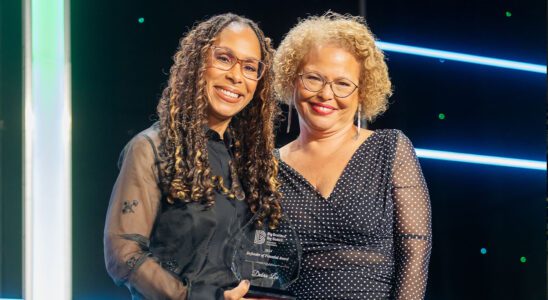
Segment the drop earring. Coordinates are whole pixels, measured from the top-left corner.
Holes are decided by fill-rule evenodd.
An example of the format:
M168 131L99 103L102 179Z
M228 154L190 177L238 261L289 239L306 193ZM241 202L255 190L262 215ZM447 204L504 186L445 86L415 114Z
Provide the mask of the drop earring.
M357 130L356 134L354 138L356 140L358 140L360 134L361 126L361 104L359 104L357 114Z
M290 101L288 104L288 117L287 121L288 120L286 133L289 133L290 131L292 115L292 105Z
M293 97L290 100L288 104L288 121L286 133L289 133L290 131L292 117L293 103L295 102L296 94L296 88L293 93Z

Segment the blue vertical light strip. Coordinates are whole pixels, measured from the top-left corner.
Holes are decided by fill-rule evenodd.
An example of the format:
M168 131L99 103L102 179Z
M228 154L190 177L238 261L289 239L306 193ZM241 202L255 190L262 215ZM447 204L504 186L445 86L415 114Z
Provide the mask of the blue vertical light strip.
M24 299L71 299L72 280L71 275L71 116L70 97L70 81L69 0L25 0L25 45L24 49L25 73L24 83L25 87L24 147L25 151L24 172L24 233Z
M465 163L489 165L536 170L545 171L547 170L547 165L546 161L541 161L521 159L503 157L482 155L445 151L415 148L418 157L422 158L442 160Z
M385 51L401 53L435 58L440 59L457 61L461 62L485 65L490 66L531 72L545 74L547 73L547 65L534 64L502 59L467 54L455 52L432 49L386 42L377 41L376 43L378 47Z

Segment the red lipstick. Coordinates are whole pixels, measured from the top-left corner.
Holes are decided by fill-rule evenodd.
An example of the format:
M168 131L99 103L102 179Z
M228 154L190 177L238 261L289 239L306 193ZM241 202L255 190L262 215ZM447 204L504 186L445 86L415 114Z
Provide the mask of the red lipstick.
M336 109L333 107L325 104L317 103L310 103L312 110L316 113L323 116L329 115L335 111Z

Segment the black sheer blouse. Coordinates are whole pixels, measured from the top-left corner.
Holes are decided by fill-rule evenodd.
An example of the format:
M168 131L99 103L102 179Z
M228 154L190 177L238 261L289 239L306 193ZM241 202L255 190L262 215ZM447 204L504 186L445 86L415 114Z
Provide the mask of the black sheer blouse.
M303 258L300 278L292 288L300 299L422 299L425 293L431 244L431 230L430 201L425 181L412 144L404 134L396 130L377 130L358 148L345 168L329 198L325 198L300 174L281 160L279 177L282 184L283 208L296 229L302 242Z
M135 136L126 146L122 153L120 172L112 193L105 226L104 239L105 260L108 272L117 284L124 284L130 289L133 299L223 299L223 288L237 283L229 265L231 252L229 238L248 217L248 207L245 202L229 199L219 192L215 192L215 205L206 211L201 204L167 204L159 187L160 176L157 149L160 141L157 130L154 126ZM210 167L213 174L222 176L226 186L231 186L229 163L231 157L231 137L226 133L223 140L214 130L208 130L207 148Z

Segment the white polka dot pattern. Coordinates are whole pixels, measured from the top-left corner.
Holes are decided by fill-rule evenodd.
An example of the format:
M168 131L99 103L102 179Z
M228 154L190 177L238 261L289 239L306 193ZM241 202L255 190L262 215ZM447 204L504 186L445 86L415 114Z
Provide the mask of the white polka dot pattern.
M423 299L426 287L428 267L431 247L431 223L429 194L413 146L407 137L400 130L377 130L358 148L345 168L329 198L325 199L304 177L284 162L280 163L280 179L284 198L282 204L284 210L296 228L302 242L303 258L300 279L290 288L297 294L299 299Z

